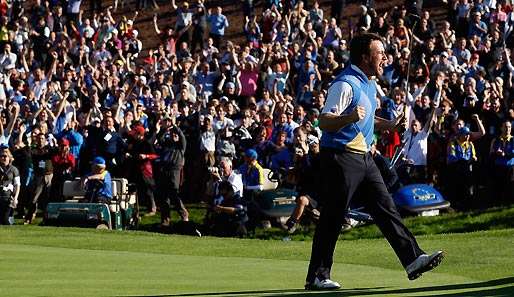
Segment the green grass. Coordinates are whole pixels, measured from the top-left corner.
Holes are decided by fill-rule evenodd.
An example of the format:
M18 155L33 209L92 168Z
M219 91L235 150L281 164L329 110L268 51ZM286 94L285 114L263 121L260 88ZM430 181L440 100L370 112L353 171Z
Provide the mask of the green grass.
M227 296L514 296L514 229L488 231L471 233L434 235L418 237L421 246L429 252L442 247L447 253L447 258L440 267L414 282L409 282L387 242L383 239L339 240L336 252L333 278L342 282L345 289L335 292L319 292L309 294L302 289L310 251L310 241L269 241L253 239L234 239L205 237L199 238L143 232L123 232L29 226L0 227L0 296L200 296L204 295Z
M442 213L441 215L433 217L408 217L403 220L413 234L418 235L430 235L452 233L460 233L514 228L514 205L507 207L499 207L482 210L477 210L468 212L450 213ZM382 238L382 234L374 224L370 224L351 229L350 231L341 234L340 238L344 240L370 238ZM281 240L286 234L280 227L274 227L266 230L257 229L256 234L252 238L263 239L270 239ZM312 240L315 226L306 222L294 235L290 236L291 240L296 241ZM160 232L159 225L160 219L158 215L153 217L143 217L140 229L145 231ZM186 205L190 213L190 219L201 224L205 215L206 209L198 204ZM175 222L180 219L177 214L173 212L173 221Z
M452 233L461 233L514 228L514 205L507 207L499 207L482 210L477 210L469 212L451 213L442 213L441 215L433 217L408 217L403 220L412 233L416 235L430 235ZM374 224L370 224L351 229L351 230L341 234L340 238L345 240L371 238L382 238L382 234ZM264 230L258 228L252 238L282 240L286 235L285 231L278 227ZM314 225L307 222L293 235L288 237L294 241L311 241L314 231ZM159 227L160 219L159 215L151 217L142 217L142 221L139 230L153 232L162 232ZM206 206L198 204L189 204L187 207L190 214L190 219L195 222L201 224L206 212ZM174 223L180 219L176 212L172 212L172 219ZM34 223L38 225L41 221L41 219L39 216ZM22 224L22 220L17 220L17 224Z

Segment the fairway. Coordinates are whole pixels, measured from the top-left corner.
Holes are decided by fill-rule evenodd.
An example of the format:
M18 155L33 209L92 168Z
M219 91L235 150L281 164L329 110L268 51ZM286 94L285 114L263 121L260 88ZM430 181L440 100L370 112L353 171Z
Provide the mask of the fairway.
M409 282L385 239L339 241L333 273L334 279L342 282L344 289L334 292L306 292L302 290L311 242L222 239L209 237L198 238L155 234L140 232L119 232L78 229L29 227L18 226L9 228L0 228L0 264L3 269L0 275L0 296L514 296L514 229L461 234L420 237L420 244L430 252L441 246L449 253L445 262L434 271L413 282Z

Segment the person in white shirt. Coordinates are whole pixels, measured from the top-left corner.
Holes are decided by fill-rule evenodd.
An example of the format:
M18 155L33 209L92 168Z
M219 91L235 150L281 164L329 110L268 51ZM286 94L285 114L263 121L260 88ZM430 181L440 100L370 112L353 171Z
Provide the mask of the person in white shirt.
M216 109L217 113L217 117L214 119L213 128L215 133L217 133L225 128L234 129L235 127L234 123L232 119L226 117L226 112L223 105L218 105Z
M223 181L227 181L231 184L235 194L242 198L243 196L243 186L242 175L238 172L234 170L231 159L227 157L222 157L220 161L219 166L220 172L217 171L214 173L218 179L218 184L217 182L216 187ZM218 189L216 188L216 197L218 194Z
M400 178L404 184L408 184L417 182L423 184L426 180L426 172L428 145L428 137L434 121L435 108L433 106L430 115L423 128L419 120L412 120L410 127L404 135L402 143L403 145L402 151L403 159L403 164L398 168Z
M8 42L4 47L4 51L0 56L0 71L5 72L3 71L8 71L14 69L16 65L17 58L16 54L12 53L11 50L11 46Z

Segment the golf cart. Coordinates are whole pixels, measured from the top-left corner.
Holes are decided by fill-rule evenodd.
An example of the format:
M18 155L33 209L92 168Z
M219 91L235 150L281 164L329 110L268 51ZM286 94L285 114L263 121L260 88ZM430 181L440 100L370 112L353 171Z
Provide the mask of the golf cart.
M440 193L434 188L426 184L411 184L401 188L393 194L394 201L398 209L405 214L412 214L424 216L434 216L439 215L440 211L450 208L450 202L446 201Z
M296 205L296 199L297 193L293 190L279 187L280 179L271 169L263 168L265 180L262 191L257 194L254 200L260 212L267 218L274 219L278 221L287 219L290 216Z
M80 179L65 182L63 188L63 195L66 202L49 203L44 214L43 225L54 226L85 227L101 229L121 230L134 229L138 228L139 219L138 202L136 193L130 187L127 180L122 178L112 178L112 188L113 198L110 204L100 203L79 202L85 195L85 190L82 188Z

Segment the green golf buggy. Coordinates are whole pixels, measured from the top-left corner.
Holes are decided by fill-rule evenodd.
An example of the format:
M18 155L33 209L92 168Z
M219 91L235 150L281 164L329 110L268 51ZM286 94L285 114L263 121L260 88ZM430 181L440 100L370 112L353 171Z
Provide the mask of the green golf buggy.
M66 181L63 186L63 190L64 202L50 203L47 205L42 224L48 226L56 226L79 227L116 230L124 230L137 229L139 221L139 207L136 193L126 179L120 178L112 178L112 188L113 198L109 204L103 203L80 202L85 198L85 191L82 186L79 178L72 181Z

